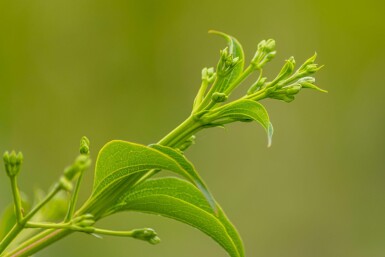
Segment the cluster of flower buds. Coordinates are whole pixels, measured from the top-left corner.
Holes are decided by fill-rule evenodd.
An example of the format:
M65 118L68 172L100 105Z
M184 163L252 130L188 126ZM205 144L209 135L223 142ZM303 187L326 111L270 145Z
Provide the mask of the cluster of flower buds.
M6 172L9 177L14 177L18 175L20 171L22 162L23 162L23 156L21 152L17 153L17 155L15 151L13 151L10 153L7 151L6 151L3 156L4 163Z
M156 232L153 229L149 228L146 228L142 229L136 229L132 231L132 237L138 239L146 241L152 244L157 244L160 242L160 238L158 237Z
M294 72L295 66L295 61L294 57L290 57L286 62L279 73L271 82L267 82L265 77L259 78L249 89L247 94L248 98L253 99L259 99L261 90L264 90L263 98L271 98L285 101L286 102L290 102L294 100L295 95L299 93L302 88L308 88L317 90L322 92L326 92L315 85L315 77L308 76L323 68L315 64L316 54L315 54L303 63L298 70Z
M93 233L95 229L96 228L92 227L95 223L96 222L93 215L91 214L87 214L76 217L72 220L72 224L74 225L77 230L88 233Z
M85 155L89 155L90 153L90 142L88 138L84 136L81 138L80 145L80 154Z
M251 64L255 69L260 70L262 69L265 64L274 58L276 54L275 47L275 42L272 38L267 40L263 40L258 44L258 48L251 62Z
M206 67L202 69L202 82L212 83L215 80L216 74L213 67L207 68Z
M223 77L230 73L239 62L240 61L239 57L235 57L229 52L229 48L227 46L226 48L220 51L220 59L217 66L217 70L218 76L222 76Z

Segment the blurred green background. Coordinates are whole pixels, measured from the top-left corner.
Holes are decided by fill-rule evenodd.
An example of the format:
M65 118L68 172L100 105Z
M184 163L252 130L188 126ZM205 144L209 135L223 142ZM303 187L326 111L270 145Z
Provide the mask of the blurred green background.
M235 124L223 129L207 130L198 135L197 142L187 153L243 236L248 256L273 257L385 257L385 100L384 66L385 54L385 3L380 0L354 1L306 1L302 0L252 1L179 1L175 0L149 1L114 0L108 1L64 0L48 1L0 0L0 152L10 149L23 150L25 161L19 186L30 195L37 186L46 190L76 156L80 137L86 134L91 140L94 160L101 146L111 139L122 139L146 144L156 142L189 114L193 99L200 83L200 70L206 66L214 66L225 43L222 39L206 34L209 29L221 30L237 37L243 45L249 61L261 39L275 38L278 54L268 68L270 76L278 72L285 59L294 54L298 64L317 51L319 63L327 65L316 76L318 85L330 91L328 95L312 91L302 92L292 104L275 101L265 101L275 128L273 146L268 150L263 129L254 124ZM165 257L226 256L225 252L207 236L186 225L160 217L125 212L100 222L100 226L118 229L154 227L164 241L156 247L133 239L106 237L102 240L83 234L73 235L37 254L42 257L55 256L160 256ZM7 176L0 172L0 211L9 203L11 196ZM82 200L88 195L92 181L92 173L90 169L82 193Z

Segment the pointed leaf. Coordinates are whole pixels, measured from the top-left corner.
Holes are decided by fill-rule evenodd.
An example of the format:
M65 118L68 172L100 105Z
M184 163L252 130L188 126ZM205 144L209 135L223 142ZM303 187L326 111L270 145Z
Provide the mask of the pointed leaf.
M211 124L216 125L221 125L232 122L237 121L247 122L252 121L256 121L262 125L266 132L268 136L268 146L272 145L271 144L273 132L273 128L268 115L267 111L262 104L258 103L258 102L246 99L241 99L241 100L233 102L218 108L212 113L209 112L206 116L202 117L209 120Z
M218 215L216 215L199 190L190 183L186 181L176 178L161 178L159 179L150 179L126 192L113 207L109 210L109 214L122 211L135 211L160 215L177 220L197 228L211 237L217 242L228 252L231 257L244 257L243 243L238 233L219 206L218 207Z
M191 164L181 155L172 150L161 147L150 147L138 144L122 141L111 141L102 148L98 156L96 164L93 191L88 204L93 206L89 211L97 215L103 215L103 209L107 208L111 201L114 201L114 198L120 197L120 193L124 192L137 182L142 176L146 172L153 169L158 170L168 170L176 173L180 175L193 183L203 190L204 195L212 202L213 200L209 192Z

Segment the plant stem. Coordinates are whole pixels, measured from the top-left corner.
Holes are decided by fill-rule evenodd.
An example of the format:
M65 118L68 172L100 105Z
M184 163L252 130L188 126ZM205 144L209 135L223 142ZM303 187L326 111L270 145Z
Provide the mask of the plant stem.
M193 116L189 116L188 118L177 127L168 134L162 139L158 142L158 144L171 147L177 147L178 145L183 143L194 134L200 130L202 125L201 123L193 118Z
M17 176L11 176L10 178L11 182L11 186L14 200L15 212L16 217L16 221L17 223L21 223L22 218L23 218L21 202L21 198L17 183ZM1 254L1 249L0 252Z
M64 237L74 232L75 231L69 230L63 230L61 229L57 230L49 229L51 230L46 230L40 233L34 237L30 239L15 249L11 252L4 255L1 255L1 257L27 257L41 250Z
M83 171L78 178L77 182L76 183L74 191L72 195L68 210L66 217L64 221L65 222L69 222L72 218L74 214L76 205L78 198L80 186L80 184L82 180L84 173Z
M24 227L24 224L20 223L16 223L13 227L0 243L0 254L4 251L17 235L21 232Z

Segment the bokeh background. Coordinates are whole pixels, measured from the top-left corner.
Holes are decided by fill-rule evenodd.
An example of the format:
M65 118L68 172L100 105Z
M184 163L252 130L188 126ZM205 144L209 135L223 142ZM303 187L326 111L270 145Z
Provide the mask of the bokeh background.
M249 61L261 39L274 38L277 42L278 54L267 70L272 77L288 57L294 54L299 64L316 51L319 55L318 62L327 66L316 75L318 85L328 90L329 95L311 91L302 92L291 104L275 101L265 101L275 128L273 147L267 148L263 129L255 124L235 124L223 129L206 130L198 135L197 144L186 152L243 236L248 257L385 257L385 100L384 66L385 54L385 4L382 0L350 1L259 0L255 1L181 1L173 0L153 1L113 0L109 1L65 0L48 1L0 0L0 151L14 149L24 151L25 161L19 186L29 195L38 187L47 190L76 155L80 136L87 135L91 140L94 160L99 149L109 140L120 139L146 144L156 142L189 114L193 99L200 83L200 70L206 66L214 66L225 43L222 39L207 34L208 29L217 29L235 35L242 43ZM156 247L134 239L106 237L102 240L83 234L72 235L36 255L41 257L96 256L160 256L165 257L226 256L226 252L207 236L186 225L160 217L125 212L100 222L101 227L120 229L154 227L164 241ZM7 176L0 172L0 211L10 202L11 196ZM85 199L91 187L93 173L90 169L85 181L81 198Z

